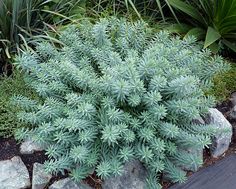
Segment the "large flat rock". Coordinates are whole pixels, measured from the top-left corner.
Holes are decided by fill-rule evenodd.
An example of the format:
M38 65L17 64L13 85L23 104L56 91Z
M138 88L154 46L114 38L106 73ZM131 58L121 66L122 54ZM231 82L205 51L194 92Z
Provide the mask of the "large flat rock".
M124 171L122 175L121 176L113 177L107 179L103 182L102 187L104 189L147 189L146 184L147 174L148 174L146 169L145 168L138 160L132 160L134 161L127 162L124 166Z
M9 160L0 161L0 189L24 189L29 187L30 185L30 180L28 171L26 167L22 161L20 157L16 156Z
M33 168L32 185L32 189L44 189L45 187L49 182L52 177L52 175L45 172L43 164L38 163L34 163Z
M215 108L210 108L208 114L205 118L205 122L208 124L214 125L214 126L218 131L212 138L212 144L210 145L211 155L216 158L225 153L228 149L231 142L232 132L232 126L222 113Z
M31 140L30 141L29 139L25 141L21 144L20 149L21 154L32 154L37 151L43 151L43 147L35 142Z
M203 169L189 177L186 183L184 184L178 184L171 187L169 188L172 189L236 189L236 154L234 154L227 157L213 165Z
M75 183L72 179L68 178L67 178L57 181L50 186L49 185L49 189L92 189L91 187L85 184L81 183Z

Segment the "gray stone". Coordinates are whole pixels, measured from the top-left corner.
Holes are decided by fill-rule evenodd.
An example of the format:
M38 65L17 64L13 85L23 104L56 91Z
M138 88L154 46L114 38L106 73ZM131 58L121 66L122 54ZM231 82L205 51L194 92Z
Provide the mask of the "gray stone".
M32 189L44 189L45 187L49 182L52 177L52 175L45 172L43 164L38 163L34 163L33 168L32 185Z
M234 106L230 112L229 115L229 119L236 120L236 106Z
M213 157L217 157L225 153L228 149L231 141L232 135L232 126L229 122L224 116L223 114L216 109L214 108L210 108L209 111L208 115L205 117L205 121L208 125L209 124L215 125L218 131L212 138L212 144L210 147L211 153Z
M27 140L23 142L20 147L20 153L23 154L32 154L37 151L42 151L43 149L44 148L35 142L31 140Z
M30 180L28 171L26 167L22 161L20 157L16 156L9 160L0 161L0 188L3 189L24 189L30 187Z
M202 123L202 125L206 123L205 122L202 118L203 117L198 117L200 118L194 119L192 121L193 124L197 124L201 125Z
M73 180L69 178L67 178L57 181L50 186L49 189L92 189L91 187L85 184L81 183L75 183Z
M141 163L137 160L133 160L125 164L124 169L124 171L122 175L117 177L113 177L106 180L104 182L102 185L102 188L105 189L145 189L147 188L145 183L147 176L147 171Z
M230 100L233 106L236 106L236 92L235 92L231 94Z

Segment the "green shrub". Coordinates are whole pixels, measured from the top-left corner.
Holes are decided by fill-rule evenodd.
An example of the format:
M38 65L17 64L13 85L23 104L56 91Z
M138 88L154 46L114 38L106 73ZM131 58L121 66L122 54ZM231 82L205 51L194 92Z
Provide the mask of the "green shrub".
M21 94L30 98L35 99L39 99L36 94L35 92L25 85L22 74L16 70L11 77L5 77L3 75L0 79L0 118L1 116L0 123L0 136L3 137L9 137L13 135L16 129L22 127L26 127L27 125L22 123L18 120L16 115L19 110L18 108L10 105L10 98L14 95Z
M76 181L80 181L90 173L92 168L96 168L97 175L104 179L112 175L121 175L122 167L125 162L133 158L137 158L146 165L150 173L148 182L151 186L155 177L159 172L164 172L167 178L174 182L184 182L186 173L181 169L184 165L198 167L202 162L193 154L188 154L187 149L203 148L210 143L210 137L214 130L210 125L202 125L194 124L192 120L204 115L213 104L213 98L204 96L203 89L210 87L210 79L217 73L227 68L219 56L211 57L209 51L201 51L191 38L182 41L178 38L172 38L165 32L161 32L152 38L145 23L139 22L133 24L113 18L109 20L104 19L94 25L87 23L78 28L74 27L69 28L61 34L61 40L64 44L63 49L56 49L46 43L39 44L36 52L26 52L18 58L16 64L26 72L26 81L44 99L44 103L40 103L21 96L13 98L14 104L24 109L18 115L19 119L34 126L34 129L21 129L16 134L16 139L23 139L28 137L46 146L46 153L51 159L45 163L46 170L53 173L62 172L66 169L70 171L71 175Z
M236 91L236 84L235 86L236 80L236 64L234 63L230 63L231 69L224 73L220 74L218 74L215 76L213 81L214 85L211 89L205 92L215 97L218 102L222 102L228 100L230 97L232 93Z

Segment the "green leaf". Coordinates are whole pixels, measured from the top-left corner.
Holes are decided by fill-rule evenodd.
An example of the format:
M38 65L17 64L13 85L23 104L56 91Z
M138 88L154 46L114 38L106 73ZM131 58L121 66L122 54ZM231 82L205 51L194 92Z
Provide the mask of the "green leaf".
M171 33L178 33L180 34L187 33L191 28L192 27L186 24L184 24L180 23L182 24L173 24L166 28L167 31Z
M178 9L186 14L190 16L194 19L200 22L201 23L206 23L204 18L197 9L189 4L186 3L180 0L168 0L169 4L175 8Z
M143 19L142 18L139 12L135 6L132 0L125 0L125 3L128 10L128 5L129 3L139 18L139 19Z
M162 8L160 0L156 0L157 5L162 17L163 21L165 22L165 18Z
M179 21L173 9L172 8L171 3L170 5L169 0L165 0L165 2L171 12L178 24L179 24Z
M196 37L198 40L203 39L204 39L206 32L204 29L196 27L197 28L193 28L187 32L187 34L183 37L185 38L192 35Z
M208 28L205 41L204 46L204 48L206 48L211 45L211 44L215 42L219 39L221 38L221 36L218 31L217 31L213 28L212 27L208 27Z
M222 42L223 43L228 47L235 52L236 52L236 44L234 44L225 39L223 39Z
M220 47L219 43L213 42L215 43L213 43L209 46L209 50L210 49L212 53L217 54L219 52L220 48Z

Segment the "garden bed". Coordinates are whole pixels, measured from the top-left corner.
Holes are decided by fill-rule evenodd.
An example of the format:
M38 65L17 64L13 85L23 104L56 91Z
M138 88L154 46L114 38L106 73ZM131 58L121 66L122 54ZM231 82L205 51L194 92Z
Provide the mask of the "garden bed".
M24 155L20 153L20 144L12 137L10 138L0 138L0 161L2 160L6 160L10 159L15 156L20 156L27 168L30 176L31 181L32 179L33 165L35 162L42 163L46 160L48 159L44 152L35 152L34 154ZM224 154L217 158L215 158L211 157L209 149L205 149L204 152L204 164L199 170L210 166L216 163L226 157L236 153L236 137L234 136L233 135L232 141L229 148ZM101 189L101 179L96 176L96 174L92 174L85 179L84 182L90 185L92 188L97 189ZM217 109L221 111L225 116L227 116L229 111L232 107L230 101L226 101L221 104L217 106ZM56 181L60 179L65 178L69 175L68 174L67 172L64 176L60 174L56 176L53 176L51 180L50 181L49 185ZM163 189L167 189L174 184L172 184L168 182L162 181L161 184L163 185ZM236 126L236 123L233 121L231 121L232 127ZM194 173L190 171L189 171L187 175L190 176Z
M48 159L44 152L36 152L32 154L21 154L20 151L20 144L12 137L10 138L0 138L0 161L5 160L9 160L15 156L20 156L22 160L26 166L28 170L31 182L32 182L33 166L34 163L42 163ZM87 177L87 179L83 181L88 184L95 189L101 189L101 182L99 178L94 174ZM50 185L56 181L60 179L68 177L68 174L67 171L65 175L59 174L55 176L52 177L49 184Z
M236 91L236 67L234 63L236 59L236 26L236 0L222 1L207 1L203 3L179 0L163 1L147 1L139 2L134 0L124 1L94 1L62 0L36 1L30 0L22 4L17 1L3 0L0 6L0 75L7 75L0 78L0 113L1 117L0 124L0 186L8 189L13 185L17 188L52 188L59 183L62 188L80 188L109 189L124 189L151 188L160 189L161 184L166 189L172 186L171 182L184 182L186 178L186 170L194 170L187 172L188 180L186 186L192 182L192 178L203 182L209 176L200 173L219 165L219 161L236 153L236 92L233 101L229 97L232 91ZM43 147L26 152L16 140L23 140L26 147L41 145L48 148L46 154ZM34 145L30 138L40 139L40 143ZM220 102L229 99L213 108L215 100ZM45 166L47 174L42 164L46 161ZM116 14L117 18L109 17ZM50 175L59 172L57 176ZM19 183L26 185L19 187ZM222 166L225 173L227 169ZM31 126L36 126L27 130Z

